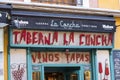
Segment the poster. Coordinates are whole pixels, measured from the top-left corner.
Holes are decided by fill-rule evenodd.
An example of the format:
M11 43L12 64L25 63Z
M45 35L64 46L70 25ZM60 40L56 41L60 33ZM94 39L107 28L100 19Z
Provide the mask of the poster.
M110 74L111 76L110 71L110 64L109 60L110 62L109 57L109 50L97 50L97 61L98 69L97 67L98 71L98 80L111 80Z
M27 75L26 62L26 50L24 49L11 49L10 52L10 66L11 66L10 68L11 72L10 70L11 74L10 72L11 76L11 80L27 80Z

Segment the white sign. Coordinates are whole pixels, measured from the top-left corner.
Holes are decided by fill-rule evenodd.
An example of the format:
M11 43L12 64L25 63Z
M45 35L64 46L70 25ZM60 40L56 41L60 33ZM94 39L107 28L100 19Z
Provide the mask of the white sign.
M113 38L113 34L111 33L92 33L76 32L62 32L58 31L60 32L56 31L46 31L30 30L13 30L12 34L13 36L13 44L20 45L18 44L35 45L52 45L67 46L65 45L70 46L112 46Z
M79 63L77 64L82 63L86 63L86 64L90 63L90 53L88 52L32 52L32 57L31 55L32 59L32 62L35 63L39 64L40 63Z

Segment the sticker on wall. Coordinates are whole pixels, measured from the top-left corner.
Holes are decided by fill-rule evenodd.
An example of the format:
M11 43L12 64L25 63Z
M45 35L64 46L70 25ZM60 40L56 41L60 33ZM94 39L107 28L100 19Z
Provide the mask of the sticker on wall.
M26 66L26 50L24 49L11 49L10 52L10 62L11 60L10 65L11 69L10 67L11 71L10 75L11 73L11 80L27 80L27 73L26 69L27 71Z
M107 50L98 50L97 53L97 57L98 71L98 80L111 80L110 75L110 68L109 55L109 51Z

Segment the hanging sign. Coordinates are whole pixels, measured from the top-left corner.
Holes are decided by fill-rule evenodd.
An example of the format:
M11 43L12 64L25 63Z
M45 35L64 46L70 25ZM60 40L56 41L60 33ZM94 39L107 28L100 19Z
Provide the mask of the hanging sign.
M29 46L29 45L33 46L31 45L52 45L67 46L111 46L113 41L113 34L107 33L92 33L76 32L66 32L50 31L46 31L30 30L13 30L12 35L13 39L12 43L13 41L13 44L18 45L24 44Z
M33 63L38 63L36 64L41 63L90 63L90 53L88 52L32 52L32 57L31 55L32 59L31 57Z

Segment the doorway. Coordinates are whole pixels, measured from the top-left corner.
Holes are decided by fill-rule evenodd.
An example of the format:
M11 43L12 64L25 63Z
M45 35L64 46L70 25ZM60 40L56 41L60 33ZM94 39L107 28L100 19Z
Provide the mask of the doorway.
M80 67L45 67L44 70L44 80L78 80Z

